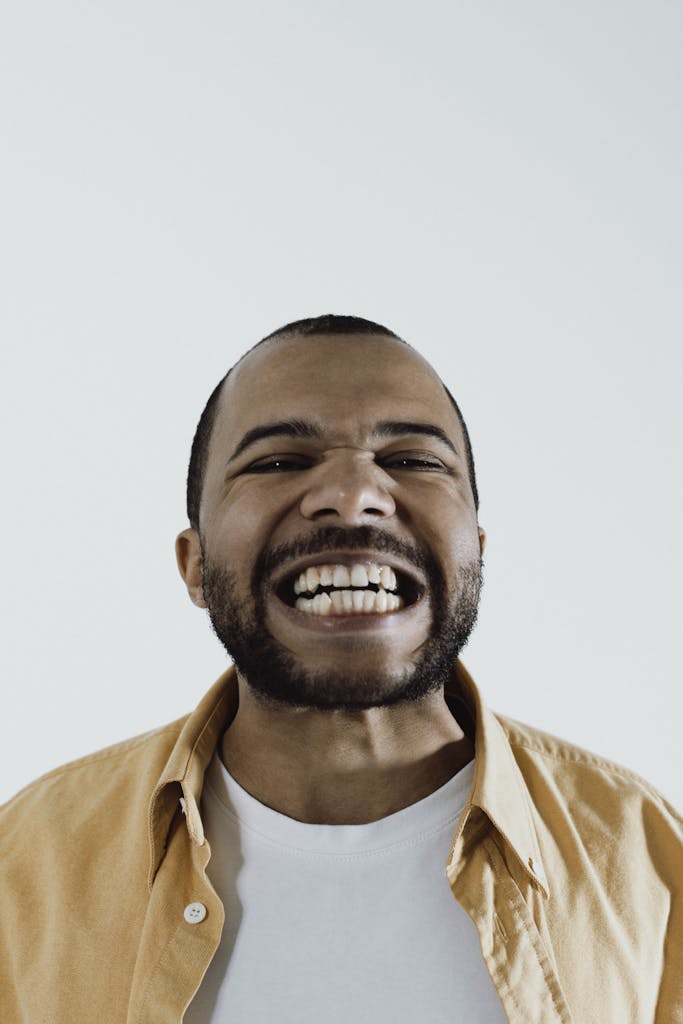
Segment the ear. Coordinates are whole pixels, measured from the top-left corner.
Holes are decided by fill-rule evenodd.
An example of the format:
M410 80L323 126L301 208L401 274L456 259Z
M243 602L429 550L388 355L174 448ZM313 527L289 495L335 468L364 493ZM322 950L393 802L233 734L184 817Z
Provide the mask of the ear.
M479 526L479 531L480 554L483 556L485 546L487 537L485 531Z
M195 605L201 608L207 608L203 593L202 564L202 556L199 535L196 530L189 528L180 533L176 539L175 546L177 564L188 591L190 598Z

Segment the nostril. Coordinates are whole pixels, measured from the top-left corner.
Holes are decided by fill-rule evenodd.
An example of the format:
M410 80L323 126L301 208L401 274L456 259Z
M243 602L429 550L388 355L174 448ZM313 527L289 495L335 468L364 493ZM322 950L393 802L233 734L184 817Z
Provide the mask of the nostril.
M342 516L344 511L333 508L321 508L323 509L318 509L309 517L315 520L323 517L332 516ZM360 511L359 515L370 515L384 517L386 513L382 509L370 507L371 508L364 508Z

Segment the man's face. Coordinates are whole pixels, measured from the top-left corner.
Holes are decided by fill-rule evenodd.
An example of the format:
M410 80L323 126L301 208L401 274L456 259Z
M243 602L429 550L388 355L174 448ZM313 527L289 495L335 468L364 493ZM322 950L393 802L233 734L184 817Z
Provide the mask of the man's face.
M475 624L481 583L480 541L461 428L437 375L417 353L395 340L381 336L287 338L262 345L234 369L224 388L209 451L200 522L204 596L215 631L255 696L287 706L358 709L420 699L438 690ZM362 598L342 594L363 588ZM250 433L268 426L261 437Z

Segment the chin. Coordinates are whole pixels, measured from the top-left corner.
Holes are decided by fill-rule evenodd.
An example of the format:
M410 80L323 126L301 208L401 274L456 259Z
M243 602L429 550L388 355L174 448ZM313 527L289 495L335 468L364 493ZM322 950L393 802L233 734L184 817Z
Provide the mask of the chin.
M443 677L435 678L412 667L403 670L373 669L366 667L355 670L345 665L341 670L338 665L327 667L323 665L312 668L299 664L292 654L285 656L286 667L280 662L279 671L257 671L244 671L245 666L237 666L242 678L256 700L273 705L324 710L361 710L418 701L441 688Z

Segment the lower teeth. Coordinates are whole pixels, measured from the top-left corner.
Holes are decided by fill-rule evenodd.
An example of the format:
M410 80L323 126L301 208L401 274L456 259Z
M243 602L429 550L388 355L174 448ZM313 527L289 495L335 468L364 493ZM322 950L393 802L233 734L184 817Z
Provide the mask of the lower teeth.
M404 603L400 596L386 591L380 588L377 592L370 590L339 590L328 593L317 594L312 598L298 597L294 606L301 611L319 615L356 614L382 613L396 610L402 607Z

